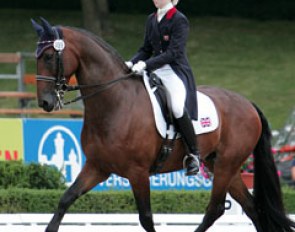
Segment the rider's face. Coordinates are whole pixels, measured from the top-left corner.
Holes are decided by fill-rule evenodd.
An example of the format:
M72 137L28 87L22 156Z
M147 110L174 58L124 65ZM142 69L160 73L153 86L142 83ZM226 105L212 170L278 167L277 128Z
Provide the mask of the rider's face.
M170 2L172 1L170 0L153 0L154 4L156 8L162 8Z

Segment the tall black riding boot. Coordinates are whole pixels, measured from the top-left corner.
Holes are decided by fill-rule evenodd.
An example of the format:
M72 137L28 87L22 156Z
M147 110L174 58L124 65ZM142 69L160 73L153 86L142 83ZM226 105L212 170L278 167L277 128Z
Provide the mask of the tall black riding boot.
M198 173L200 165L199 157L200 157L197 147L196 141L196 137L192 123L190 118L187 112L184 112L184 115L180 118L176 119L177 126L180 133L189 150L190 154L186 155L184 159L184 165L186 168L186 176L195 175Z

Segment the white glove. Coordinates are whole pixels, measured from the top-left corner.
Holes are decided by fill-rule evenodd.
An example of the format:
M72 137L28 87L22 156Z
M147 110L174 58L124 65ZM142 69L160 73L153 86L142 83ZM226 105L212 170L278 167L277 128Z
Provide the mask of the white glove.
M134 66L133 64L132 71L137 74L142 75L146 67L146 63L142 61L137 62Z
M128 68L131 69L133 67L133 63L130 61L126 61L125 63Z

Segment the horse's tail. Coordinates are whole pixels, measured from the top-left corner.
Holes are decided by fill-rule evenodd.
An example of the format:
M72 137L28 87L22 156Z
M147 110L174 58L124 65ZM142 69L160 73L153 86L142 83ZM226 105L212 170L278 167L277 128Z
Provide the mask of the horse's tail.
M261 111L257 106L253 104L257 111L261 120L262 128L262 132L254 151L254 202L258 213L259 221L262 227L264 232L293 232L295 231L291 228L295 228L295 223L289 219L286 215L284 208L280 183L271 149L271 132L267 120Z

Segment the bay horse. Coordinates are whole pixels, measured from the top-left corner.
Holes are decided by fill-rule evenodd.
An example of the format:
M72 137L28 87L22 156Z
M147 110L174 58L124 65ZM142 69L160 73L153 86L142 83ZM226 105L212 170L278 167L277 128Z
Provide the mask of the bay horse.
M62 107L64 91L71 90L67 84L74 73L76 77L84 105L84 120L81 136L81 144L86 157L86 162L80 173L74 182L62 196L52 219L46 228L46 232L56 232L66 211L75 200L109 177L113 173L128 179L132 189L139 214L139 220L143 228L148 232L155 232L150 199L150 184L149 179L151 168L158 156L163 140L157 131L150 101L142 80L138 75L131 73L118 53L109 45L100 38L82 29L63 26L52 26L45 19L41 18L41 25L32 19L32 24L39 37L36 54L37 64L37 90L38 106L49 112ZM286 216L282 200L282 194L278 177L272 154L270 141L271 135L267 120L260 110L248 100L236 93L224 89L207 86L200 86L198 90L211 98L216 106L220 123L219 127L215 131L198 136L198 145L202 160L206 166L214 175L211 197L202 222L195 231L200 232L206 231L225 211L225 200L227 192L240 204L247 215L252 221L258 232L294 232L295 224ZM182 163L185 153L185 148L181 140L176 139L173 151L164 164L160 172L165 173L183 169ZM243 163L253 151L254 157L254 191L253 196L249 193L241 178L240 170Z

